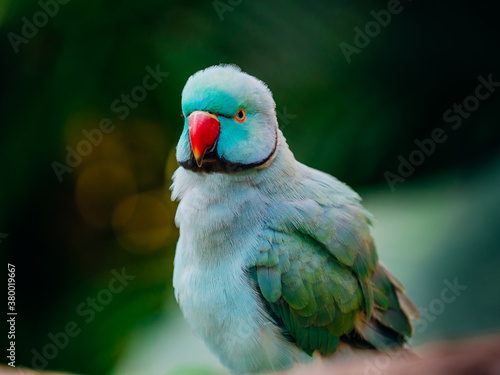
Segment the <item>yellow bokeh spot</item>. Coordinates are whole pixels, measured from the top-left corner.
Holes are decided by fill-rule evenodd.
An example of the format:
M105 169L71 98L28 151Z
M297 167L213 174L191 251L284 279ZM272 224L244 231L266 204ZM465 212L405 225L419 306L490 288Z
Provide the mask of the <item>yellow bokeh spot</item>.
M129 168L123 164L111 162L98 162L90 165L84 169L78 177L76 188L76 203L78 210L85 221L94 227L100 229L105 229L110 227L113 214L116 205L125 198L135 193L137 189L133 174Z
M137 253L151 252L159 249L167 243L168 239L175 235L173 223L173 213L168 210L163 202L159 199L150 194L144 193L132 195L120 202L116 208L113 217L113 228L118 241L123 248L132 252Z

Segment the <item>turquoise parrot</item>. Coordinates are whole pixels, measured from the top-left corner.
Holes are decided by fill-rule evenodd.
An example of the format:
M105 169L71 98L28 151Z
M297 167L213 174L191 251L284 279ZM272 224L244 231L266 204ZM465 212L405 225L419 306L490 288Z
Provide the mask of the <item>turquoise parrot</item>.
M306 363L315 351L323 356L333 355L341 342L354 347L380 350L403 347L412 333L411 319L419 316L399 281L380 263L369 228L371 216L361 205L359 196L336 178L300 163L294 158L278 125L273 97L266 84L231 65L218 65L199 71L189 78L182 92L183 131L176 149L176 156L179 166L173 176L172 199L179 201L175 219L180 232L175 255L173 280L175 295L186 320L192 329L231 372L246 374L290 369L295 363Z

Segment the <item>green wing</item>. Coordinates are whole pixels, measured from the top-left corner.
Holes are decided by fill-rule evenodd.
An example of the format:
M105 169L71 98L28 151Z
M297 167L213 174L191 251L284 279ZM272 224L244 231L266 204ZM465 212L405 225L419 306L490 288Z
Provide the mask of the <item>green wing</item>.
M292 341L309 354L317 350L323 355L333 354L340 339L361 347L381 348L402 345L405 336L411 336L411 324L399 301L404 291L397 280L378 264L377 254L369 230L369 223L365 212L359 205L353 204L330 206L322 206L312 200L305 200L293 205L279 208L284 220L277 220L264 231L254 266L250 270L250 274L255 281L265 306ZM405 307L412 310L412 304L405 296Z

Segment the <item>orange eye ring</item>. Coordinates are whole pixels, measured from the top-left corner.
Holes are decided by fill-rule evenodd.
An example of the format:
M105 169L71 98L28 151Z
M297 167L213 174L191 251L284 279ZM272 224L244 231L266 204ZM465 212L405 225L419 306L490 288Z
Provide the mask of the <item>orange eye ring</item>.
M246 111L242 108L240 108L237 112L234 117L235 121L237 121L239 123L243 123L245 121L246 117Z

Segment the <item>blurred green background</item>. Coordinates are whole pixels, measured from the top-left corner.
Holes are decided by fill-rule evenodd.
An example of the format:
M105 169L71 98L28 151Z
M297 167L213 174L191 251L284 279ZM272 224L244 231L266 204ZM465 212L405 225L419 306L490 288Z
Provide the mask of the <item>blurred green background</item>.
M22 37L23 17L30 21L43 8L33 0L0 0L0 247L2 262L16 264L17 312L16 341L17 365L90 374L213 374L226 372L186 326L173 297L171 281L174 251L178 233L173 221L176 205L169 200L170 177L177 166L173 154L182 127L180 93L190 74L217 63L233 63L267 83L274 95L282 129L298 160L332 174L358 190L377 219L374 230L381 260L403 281L411 298L427 312L412 341L416 345L434 340L488 334L500 329L500 194L500 93L494 92L453 131L442 115L476 91L479 75L500 82L499 1L401 1L402 10L347 63L339 43L354 45L355 27L364 28L376 12L387 8L387 1L277 2L227 0L202 2L160 1L66 0L36 33L13 47L11 32ZM392 192L383 173L397 173L400 154L406 159L416 148L415 139L429 138L434 128L443 128L449 138ZM82 132L98 128L102 118L110 118L114 127L59 182L52 163L65 163L68 146L75 150L86 138ZM125 115L112 108L113 102L131 94L147 96ZM169 74L153 90L140 89L149 67ZM452 303L444 303L441 296L447 281L466 286ZM123 270L130 278L119 292L113 278ZM74 337L62 333L72 321L77 326Z

